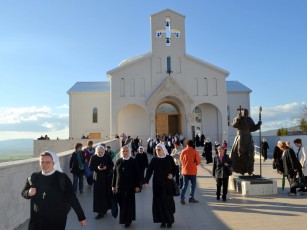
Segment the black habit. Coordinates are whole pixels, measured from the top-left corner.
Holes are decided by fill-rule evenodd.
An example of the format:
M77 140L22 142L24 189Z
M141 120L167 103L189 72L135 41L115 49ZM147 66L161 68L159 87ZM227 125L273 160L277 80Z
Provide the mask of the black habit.
M135 160L138 167L139 173L140 183L140 187L143 183L144 179L144 173L146 168L148 168L148 158L146 153L144 152L142 153L137 153L135 157Z
M85 220L85 216L83 211L77 198L73 190L71 181L66 174L56 171L50 175L42 175L42 172L37 173L33 173L30 180L28 179L22 191L22 196L27 199L31 199L30 214L29 230L64 230L66 225L67 215L70 210L70 207L72 207L76 213L78 217L79 221ZM31 197L28 196L28 192L31 187L36 189L36 194Z
M205 157L207 165L208 163L212 163L212 143L209 141L210 142L206 141L204 145L203 156Z
M93 176L94 181L93 196L93 211L97 213L105 214L110 208L111 210L111 195L112 197L111 183L113 172L112 173L114 164L113 163L110 155L109 154L105 154L101 157L96 154L95 154L91 157L89 167L91 171L94 171ZM99 166L101 167L106 166L106 170L99 170L98 167Z
M140 187L139 180L138 170L137 165L134 158L130 158L126 160L122 158L118 159L115 165L113 175L112 185L115 189L115 195L120 208L120 212L119 221L120 224L131 224L136 218L135 195L135 188Z
M146 172L146 176L144 180L144 183L148 184L150 179L153 173L153 179L152 183L153 191L153 201L152 205L153 223L167 223L171 224L174 223L175 203L173 197L173 193L172 180L167 178L169 174L175 175L176 170L176 166L172 157L167 154L164 158L160 158L156 156L152 158L152 159Z

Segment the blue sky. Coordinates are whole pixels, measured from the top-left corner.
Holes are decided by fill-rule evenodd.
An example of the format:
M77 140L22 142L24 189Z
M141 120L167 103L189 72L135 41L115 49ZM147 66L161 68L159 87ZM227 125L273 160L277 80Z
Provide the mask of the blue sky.
M307 1L301 0L292 1L280 0L232 0L177 0L149 0L145 1L133 0L129 1L123 0L106 1L96 0L87 1L75 0L58 0L40 1L29 0L25 1L0 1L0 133L0 140L23 137L35 138L48 133L52 138L68 138L68 98L67 91L76 81L107 81L106 72L118 66L121 61L127 58L150 52L150 16L167 8L171 9L186 16L186 49L187 53L231 72L227 80L237 80L253 90L251 97L251 108L254 119L258 119L257 112L260 104L263 108L263 130L273 129L290 126L294 123L293 118L299 111L300 106L306 102L307 86Z

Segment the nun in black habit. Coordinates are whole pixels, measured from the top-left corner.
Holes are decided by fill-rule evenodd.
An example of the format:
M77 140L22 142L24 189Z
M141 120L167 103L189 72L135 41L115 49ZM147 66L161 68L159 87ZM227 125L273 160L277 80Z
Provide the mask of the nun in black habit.
M173 197L173 190L172 181L176 171L176 166L174 162L173 157L169 156L164 144L160 143L155 148L157 155L153 157L146 172L146 175L144 181L144 187L147 188L150 179L153 173L153 179L152 183L153 191L153 201L152 205L153 223L161 223L160 227L163 228L167 227L171 228L174 222L175 204Z
M120 210L119 213L119 224L125 224L126 229L131 225L132 221L136 219L135 193L140 191L140 187L138 171L137 165L135 160L131 156L131 149L127 146L122 146L120 153L120 157L115 164L113 175L112 185L112 189L119 205Z
M86 218L78 200L73 190L72 183L68 176L62 172L57 155L49 150L40 154L40 165L41 171L33 173L27 180L21 194L26 199L31 199L30 214L30 219L28 229L31 230L65 230L67 216L71 206L76 213L81 226L86 226Z
M111 183L112 173L114 164L113 164L111 156L109 154L105 154L105 150L104 146L100 145L95 148L95 154L91 157L89 165L90 170L94 172L93 175L94 182L93 195L93 211L99 214L94 219L99 219L104 217L104 216L111 207L111 195L112 197Z

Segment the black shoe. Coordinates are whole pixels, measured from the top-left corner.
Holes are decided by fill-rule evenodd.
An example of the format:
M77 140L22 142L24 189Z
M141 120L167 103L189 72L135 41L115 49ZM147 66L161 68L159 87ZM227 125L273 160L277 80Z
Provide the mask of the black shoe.
M166 226L166 224L165 223L161 223L160 228L165 228Z
M222 200L225 201L227 201L226 196L222 196Z
M167 223L167 228L172 228L172 223Z
M199 201L193 198L191 198L190 200L189 198L189 203L198 203Z
M219 200L220 200L220 196L217 196L216 199Z
M95 219L99 219L104 217L104 214L100 213L98 213L98 214L95 218Z
M129 228L130 227L130 223L126 223L125 226L125 228Z

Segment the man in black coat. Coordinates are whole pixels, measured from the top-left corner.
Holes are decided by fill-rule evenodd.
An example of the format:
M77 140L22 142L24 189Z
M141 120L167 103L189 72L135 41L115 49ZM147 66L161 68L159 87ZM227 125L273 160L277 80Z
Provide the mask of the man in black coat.
M287 194L290 196L295 196L296 194L296 187L291 187L291 183L294 178L295 178L297 173L301 174L301 171L302 167L295 154L294 150L286 145L286 143L282 141L278 141L277 145L283 152L282 158L283 164L283 172L284 176L287 176L289 182L290 188L290 192Z
M220 200L221 190L221 186L223 186L223 193L222 197L223 201L226 201L226 198L228 190L228 182L231 171L230 168L232 163L230 158L229 157L225 152L222 146L218 146L220 147L217 147L218 154L214 157L213 169L212 170L213 175L216 179L216 184L217 190L216 194L217 196L217 200Z

